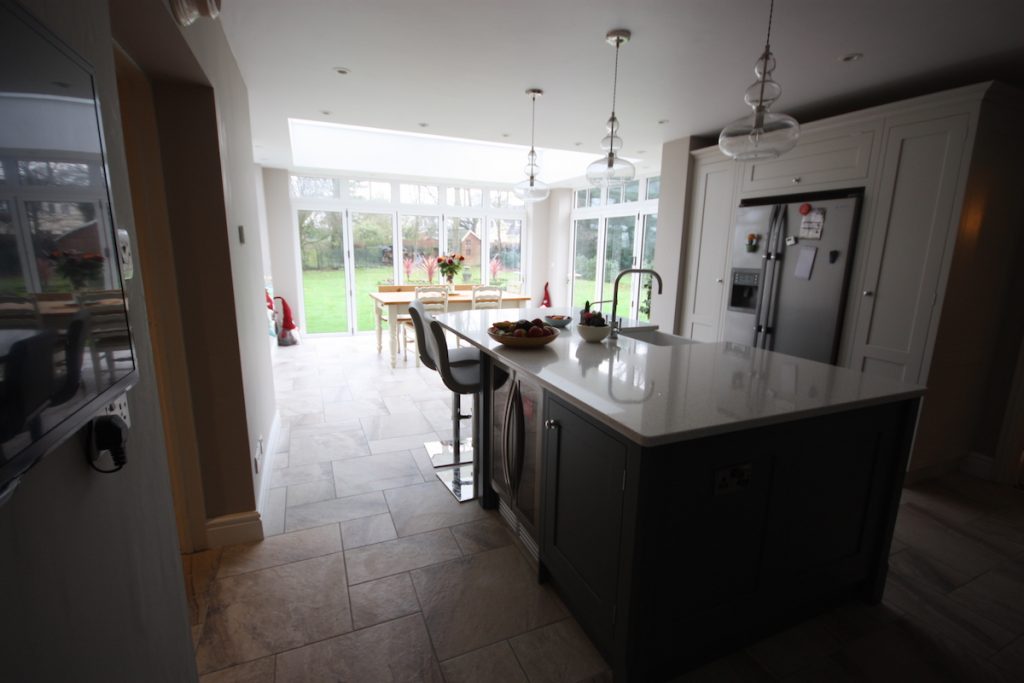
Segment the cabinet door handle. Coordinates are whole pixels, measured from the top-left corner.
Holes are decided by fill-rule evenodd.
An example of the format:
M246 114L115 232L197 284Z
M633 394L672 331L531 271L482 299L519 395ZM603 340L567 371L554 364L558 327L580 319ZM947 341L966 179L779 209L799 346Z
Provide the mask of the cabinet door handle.
M547 419L544 424L547 429L552 430L557 429L561 426L558 421L554 419Z
M802 180L802 178L800 177L793 177L792 179L792 183L795 184L799 184Z
M502 446L501 460L503 465L502 472L506 490L511 493L511 485L509 455L511 448L511 421L512 403L514 396L515 386L514 382L510 387L508 396L506 402L503 421Z
M864 290L861 294L865 297L872 297L875 293L871 290Z
M724 283L724 279L722 278L716 278L715 281L716 283L720 284Z

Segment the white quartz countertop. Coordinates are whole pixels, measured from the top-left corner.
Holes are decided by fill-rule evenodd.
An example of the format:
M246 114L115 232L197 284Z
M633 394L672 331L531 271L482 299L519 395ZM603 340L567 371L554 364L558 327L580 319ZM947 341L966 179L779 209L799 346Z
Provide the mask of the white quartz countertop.
M486 330L498 320L542 318L544 314L572 314L571 309L478 310L437 316L443 326L502 363L536 379L539 384L642 446L651 446L889 402L923 395L924 388L809 360L726 342L657 346L624 337L599 343L585 343L575 330L575 319L551 344L535 349L510 349L491 339Z

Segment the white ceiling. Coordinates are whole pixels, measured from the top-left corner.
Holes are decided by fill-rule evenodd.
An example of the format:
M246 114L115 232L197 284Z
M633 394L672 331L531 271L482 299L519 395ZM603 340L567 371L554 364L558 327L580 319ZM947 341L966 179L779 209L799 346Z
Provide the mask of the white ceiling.
M746 113L742 92L754 79L752 68L763 44L768 12L768 0L232 0L224 0L221 20L249 90L255 161L268 166L293 167L287 119L295 118L506 143L529 144L530 113L526 87L542 87L546 93L537 103L537 146L597 154L610 108L614 49L603 41L609 28L631 29L634 39L621 49L618 106L625 154L657 167L661 143L693 134L714 134L725 123ZM816 117L859 106L999 76L1024 81L1024 0L777 0L771 43L778 62L775 77L784 90L776 110ZM837 59L850 51L865 53L861 61L843 63ZM337 65L352 69L348 76L334 74Z

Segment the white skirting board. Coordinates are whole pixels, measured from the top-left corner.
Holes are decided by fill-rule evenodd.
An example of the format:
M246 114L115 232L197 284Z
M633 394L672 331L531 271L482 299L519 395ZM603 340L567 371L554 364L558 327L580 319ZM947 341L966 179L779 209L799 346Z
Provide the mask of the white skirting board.
M259 489L256 493L256 508L262 515L268 496L269 485L274 469L274 461L278 454L278 444L281 434L281 423L280 412L275 410L265 447L263 460L261 465L262 469L261 484Z
M263 529L259 513L255 510L230 514L206 520L207 547L211 548L222 547L235 544L257 542L264 538Z

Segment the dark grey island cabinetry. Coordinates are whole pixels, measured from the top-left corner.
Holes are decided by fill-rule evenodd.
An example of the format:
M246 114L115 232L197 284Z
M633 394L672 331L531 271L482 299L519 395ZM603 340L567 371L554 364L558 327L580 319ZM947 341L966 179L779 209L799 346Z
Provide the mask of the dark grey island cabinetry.
M844 601L879 602L886 577L888 552L923 388L726 341L703 344L661 334L586 344L571 328L540 349L520 350L503 347L486 335L489 325L503 316L501 311L471 311L438 317L444 326L481 350L485 368L480 425L481 503L499 507L526 547L538 557L538 577L551 582L613 670L616 681L662 681ZM539 317L544 311L526 311L524 318Z
M844 600L880 601L885 579L887 557L917 406L917 398L812 418L793 424L778 424L646 448L637 445L549 393L545 401L546 435L542 460L543 504L541 562L570 609L609 661L618 680L661 680Z

